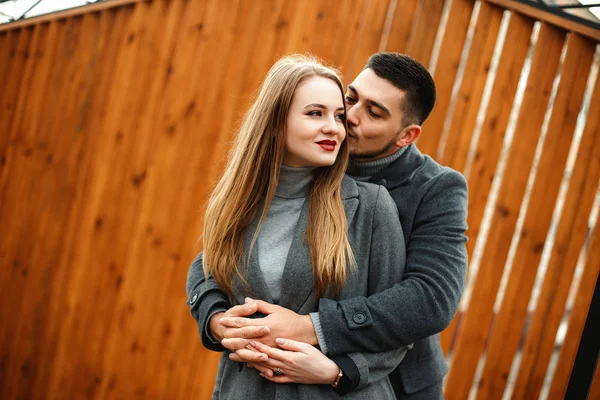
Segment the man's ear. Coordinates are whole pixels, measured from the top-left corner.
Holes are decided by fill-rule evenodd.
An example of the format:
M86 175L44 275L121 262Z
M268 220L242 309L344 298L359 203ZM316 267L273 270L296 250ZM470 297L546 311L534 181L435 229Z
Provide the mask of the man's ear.
M396 144L399 147L405 147L416 141L420 135L421 131L421 126L416 124L411 124L403 129L397 139Z

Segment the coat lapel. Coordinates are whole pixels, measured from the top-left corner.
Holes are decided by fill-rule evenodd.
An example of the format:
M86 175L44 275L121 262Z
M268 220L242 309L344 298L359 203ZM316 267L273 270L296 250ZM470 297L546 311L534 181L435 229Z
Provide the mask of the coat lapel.
M301 211L299 219L295 229L294 234L284 269L282 280L282 287L279 305L297 312L305 302L311 293L313 288L312 269L310 261L310 253L306 242L303 237L307 223L308 213L308 201L305 201Z
M241 281L239 277L234 277L234 291L238 303L243 304L246 296L254 299L258 299L273 303L273 300L269 291L259 263L258 250L258 244L255 242L244 272L243 263L242 266L242 273L247 279L247 285ZM253 236L257 228L259 218L255 218L246 233L244 256L247 257L250 251L250 247Z
M297 312L303 307L309 299L314 289L313 285L312 268L310 258L310 252L306 242L303 238L307 223L308 215L308 202L305 202L295 229L294 235L287 258L282 281L282 289L279 305ZM345 175L342 184L342 198L347 221L347 228L350 227L359 203L358 198L358 191L356 183L352 178Z

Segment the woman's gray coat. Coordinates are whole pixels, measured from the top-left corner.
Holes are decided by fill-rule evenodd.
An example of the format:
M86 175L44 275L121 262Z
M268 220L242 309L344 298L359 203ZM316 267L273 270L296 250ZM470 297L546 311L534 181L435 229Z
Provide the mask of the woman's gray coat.
M356 268L350 270L341 295L341 299L364 296L379 292L390 287L402 279L405 262L405 246L396 206L384 187L355 181L345 176L342 185L342 196L348 224L348 238L356 260ZM229 352L210 336L208 325L211 316L230 307L232 302L212 279L205 281L202 269L202 253L192 263L188 273L187 284L188 305L194 318L198 324L203 343L208 349L225 352L220 361L213 399L245 399L249 400L282 399L310 400L341 397L328 385L277 384L260 377L257 370L244 367L228 358ZM301 213L287 259L283 275L280 305L303 315L319 310L313 285L309 250L302 239L307 220L307 203ZM351 399L395 399L387 376L400 362L409 347L381 353L350 353L360 372L360 383L358 389L343 397ZM251 255L246 274L251 289L240 283L235 283L235 301L243 305L245 296L272 302L258 262L256 246ZM355 324L358 329L369 317L349 310L346 316L350 325Z

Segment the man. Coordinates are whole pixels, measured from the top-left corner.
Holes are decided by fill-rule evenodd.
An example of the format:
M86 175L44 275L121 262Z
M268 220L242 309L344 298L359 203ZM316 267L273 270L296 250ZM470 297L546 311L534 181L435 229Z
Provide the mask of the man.
M208 321L198 321L201 329L208 331L215 340L226 338L256 338L263 343L274 344L275 338L287 338L320 346L321 350L338 364L343 374L336 390L342 394L357 388L361 373L346 354L353 352L382 352L415 343L400 365L389 377L398 399L443 399L442 385L447 366L440 346L439 333L448 326L457 310L465 281L467 266L466 242L467 186L462 174L438 164L429 157L421 154L414 143L421 133L421 126L433 108L435 101L435 85L427 69L408 56L396 53L377 53L370 58L365 68L348 87L346 94L348 135L351 158L347 173L357 179L386 186L397 206L405 239L407 259L404 280L387 290L367 298L359 297L336 302L330 299L321 299L318 312L304 317L278 306L256 301L229 309L222 303L214 306ZM243 339L233 350L235 360L259 364L262 354L245 348ZM188 302L194 315L194 290L190 290ZM263 318L243 318L257 311L268 315Z

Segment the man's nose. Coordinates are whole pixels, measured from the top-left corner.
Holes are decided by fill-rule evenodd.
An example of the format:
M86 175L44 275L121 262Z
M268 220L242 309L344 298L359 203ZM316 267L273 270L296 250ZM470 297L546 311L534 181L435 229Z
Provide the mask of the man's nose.
M347 106L347 111L346 116L348 125L356 126L359 124L359 120L357 116L357 109L359 108L354 105L352 106Z

